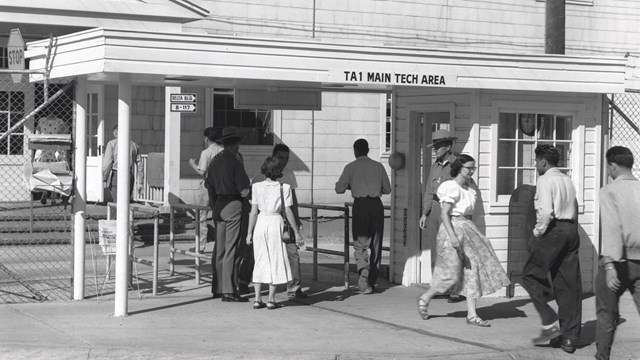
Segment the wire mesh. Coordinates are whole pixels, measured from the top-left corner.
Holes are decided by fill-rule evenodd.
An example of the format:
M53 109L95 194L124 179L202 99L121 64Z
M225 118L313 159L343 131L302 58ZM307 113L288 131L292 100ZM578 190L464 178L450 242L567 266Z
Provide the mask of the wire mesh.
M640 132L637 130L640 125L640 93L621 93L611 95L610 98L616 106L620 109L621 113L614 109L611 111L610 124L610 146L623 146L629 148L633 154L636 160L632 169L635 177L640 177L640 141Z
M73 172L72 150L72 133L74 117L74 91L71 80L51 82L13 82L10 73L1 72L0 80L0 181L3 185L0 189L0 303L18 303L70 299L72 286L72 206L69 201ZM39 134L44 143L32 142ZM50 142L51 134L56 140Z

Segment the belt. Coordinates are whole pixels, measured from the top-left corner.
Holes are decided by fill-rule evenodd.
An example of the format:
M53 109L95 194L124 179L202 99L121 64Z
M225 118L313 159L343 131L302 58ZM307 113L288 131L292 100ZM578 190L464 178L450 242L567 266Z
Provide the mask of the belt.
M367 196L363 197L359 197L353 198L356 200L370 200L379 199L379 197L376 197Z
M217 196L216 194L216 199L221 200L242 200L243 198L242 196L238 194L239 195L222 194L218 194Z
M573 224L575 223L575 220L569 219L553 219L558 222L563 222Z

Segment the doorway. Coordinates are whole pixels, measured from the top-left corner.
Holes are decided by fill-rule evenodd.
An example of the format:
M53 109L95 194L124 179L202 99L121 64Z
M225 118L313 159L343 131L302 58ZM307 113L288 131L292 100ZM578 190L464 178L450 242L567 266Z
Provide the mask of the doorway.
M432 143L431 135L435 131L441 129L452 130L452 111L436 109L432 111L419 112L421 161L420 162L421 169L419 178L421 193L421 200L424 195L426 184L432 164L435 160L435 155L432 147L426 147ZM419 243L420 255L418 265L419 283L430 283L432 276L432 252L436 252L432 245L436 241L431 239L430 232L425 230L419 229ZM422 213L422 200L420 203L420 216Z
M86 193L88 202L104 202L104 192L102 168L102 157L104 149L105 134L104 129L104 85L89 84L87 87L87 109L86 113L87 129L87 184Z

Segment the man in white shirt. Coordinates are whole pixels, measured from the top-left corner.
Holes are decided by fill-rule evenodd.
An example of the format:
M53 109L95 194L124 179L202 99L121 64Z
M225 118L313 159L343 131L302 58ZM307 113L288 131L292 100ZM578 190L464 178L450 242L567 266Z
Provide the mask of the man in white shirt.
M537 171L539 175L534 201L537 216L537 220L530 243L530 255L523 269L522 285L528 292L542 319L542 331L539 337L533 339L534 345L541 345L562 336L561 349L572 354L575 350L575 342L579 341L581 326L581 277L578 252L580 243L577 220L578 216L576 194L575 188L570 178L558 169L559 153L555 147L545 143L535 149ZM558 314L546 303L553 298L554 293L558 307ZM553 284L550 284L547 277L550 272Z
M205 177L209 164L214 157L223 150L223 147L215 142L218 135L214 127L207 127L204 131L204 141L205 149L201 151L201 152L198 162L196 163L195 159L189 159L189 165L196 173L202 177L200 184L200 188L197 194L197 205L207 206L209 203L208 196L208 192L204 185L205 183ZM210 211L201 211L201 217L200 221L201 225L201 233L200 244L203 252L206 247L206 243L210 240L215 242L215 232L213 228L207 221L210 215ZM195 248L189 250L195 251Z

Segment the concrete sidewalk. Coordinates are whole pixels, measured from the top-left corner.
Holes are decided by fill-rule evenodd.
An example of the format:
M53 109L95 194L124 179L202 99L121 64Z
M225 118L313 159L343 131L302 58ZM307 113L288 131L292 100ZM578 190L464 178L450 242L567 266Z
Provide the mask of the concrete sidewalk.
M449 304L444 300L434 300L430 306L431 319L424 321L417 315L416 298L424 289L417 287L404 287L379 280L379 292L372 295L359 295L355 286L356 274L351 272L352 289L343 290L340 258L320 254L319 280L311 282L311 253L301 250L304 284L310 297L303 300L288 301L282 292L277 296L284 306L274 311L252 309L252 303L224 303L211 297L208 283L197 286L192 281L168 282L165 270L161 272L159 296L151 297L149 289L129 292L129 317L113 317L114 306L112 294L100 298L81 301L7 305L0 305L0 359L381 359L590 359L595 353L595 301L592 296L583 301L583 327L581 343L574 355L549 347L533 347L529 341L539 332L539 318L528 298L485 297L478 302L478 314L492 323L492 328L471 327L465 323L466 303ZM640 359L640 320L631 297L627 294L621 299L621 313L626 320L618 329L612 359Z

